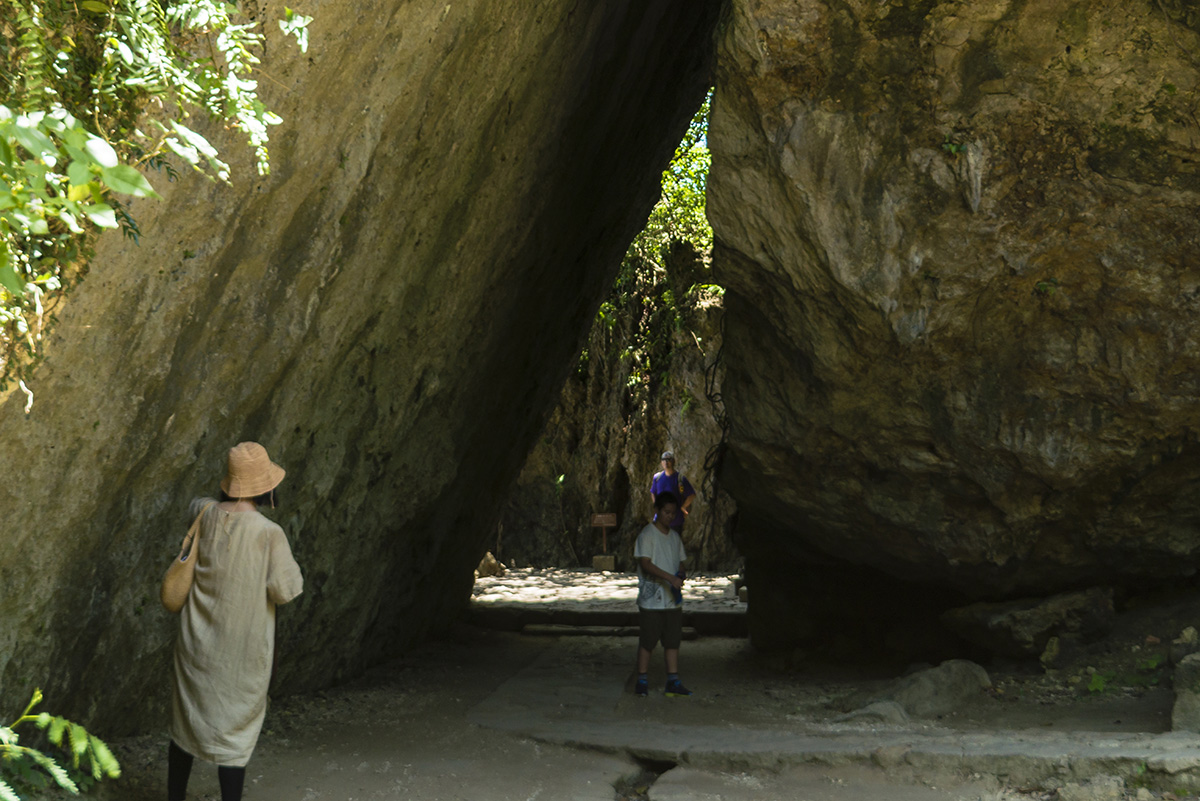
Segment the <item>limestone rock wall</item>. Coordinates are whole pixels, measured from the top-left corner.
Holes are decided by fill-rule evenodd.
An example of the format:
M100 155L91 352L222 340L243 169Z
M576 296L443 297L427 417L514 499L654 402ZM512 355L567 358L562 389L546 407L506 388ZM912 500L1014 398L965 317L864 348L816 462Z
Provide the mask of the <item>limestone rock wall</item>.
M1106 580L1190 575L1200 557L1200 327L1200 122L1196 121L1200 18L1191 3L1142 1L981 0L901 2L734 0L718 38L718 70L709 140L713 155L708 206L717 240L713 268L726 288L726 398L732 425L725 478L742 511L738 530L747 545L752 611L778 602L783 628L824 613L820 600L805 604L802 564L825 574L904 580L954 599L1031 594ZM900 605L894 593L873 608ZM836 606L836 586L823 599Z
M717 3L686 0L605 5L543 0L509 4L326 0L299 9L315 15L307 57L287 48L270 25L261 89L287 122L272 133L272 175L258 179L238 155L232 188L189 176L161 186L166 200L133 207L145 236L140 247L110 236L101 242L91 274L67 302L33 380L34 407L27 415L21 393L0 399L0 466L0 688L11 706L40 684L56 711L103 722L109 736L164 722L174 621L157 606L157 583L185 530L188 499L216 491L226 449L241 439L259 439L288 471L276 517L288 533L307 582L303 596L280 612L280 688L291 690L327 684L447 624L466 601L474 565L504 496L554 401L625 247L657 196L657 178L707 87ZM233 156L237 140L211 131ZM271 1L259 9L269 18L283 9Z

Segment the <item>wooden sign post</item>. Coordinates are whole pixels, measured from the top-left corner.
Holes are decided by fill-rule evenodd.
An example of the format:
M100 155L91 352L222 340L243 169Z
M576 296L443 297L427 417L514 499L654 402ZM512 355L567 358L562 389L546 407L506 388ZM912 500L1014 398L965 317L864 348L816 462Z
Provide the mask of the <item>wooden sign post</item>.
M593 515L591 522L593 528L600 527L602 531L602 554L593 557L593 570L615 571L615 556L608 555L607 540L607 528L617 526L617 513L599 513Z
M591 523L592 527L600 527L602 530L602 553L607 555L607 527L616 527L617 523L617 517L615 513L599 513L593 515Z

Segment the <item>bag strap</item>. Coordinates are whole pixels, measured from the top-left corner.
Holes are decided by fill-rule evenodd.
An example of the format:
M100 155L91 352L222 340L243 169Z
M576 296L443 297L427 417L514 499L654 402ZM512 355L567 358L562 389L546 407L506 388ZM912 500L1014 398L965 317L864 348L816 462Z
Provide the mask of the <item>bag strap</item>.
M193 522L184 540L180 555L180 561L185 561L190 558L194 547L194 541L198 536L200 532L201 521L206 511L217 503L217 501L213 501L204 507Z

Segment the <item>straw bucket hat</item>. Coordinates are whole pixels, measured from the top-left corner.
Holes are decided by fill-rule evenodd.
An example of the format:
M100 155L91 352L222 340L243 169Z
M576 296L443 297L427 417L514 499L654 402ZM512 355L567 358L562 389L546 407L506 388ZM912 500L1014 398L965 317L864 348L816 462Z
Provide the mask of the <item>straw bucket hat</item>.
M265 494L277 486L285 476L285 470L271 461L265 448L257 442L243 442L229 449L227 474L221 482L221 488L230 498L250 498Z

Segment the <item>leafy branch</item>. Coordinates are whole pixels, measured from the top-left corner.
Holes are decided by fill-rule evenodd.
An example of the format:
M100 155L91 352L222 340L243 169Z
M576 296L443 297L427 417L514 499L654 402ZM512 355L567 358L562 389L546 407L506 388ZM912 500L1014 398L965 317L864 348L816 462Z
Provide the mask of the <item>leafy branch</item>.
M135 240L140 233L124 198L159 197L138 167L160 168L173 155L213 180L230 181L230 168L190 118L197 113L240 131L253 151L258 174L269 173L268 128L282 120L259 99L254 75L265 38L254 23L243 19L233 5L213 0L10 0L0 5L0 244L0 389L13 378L22 379L35 357L52 303L82 277L98 232L119 227ZM287 8L278 26L306 51L308 18Z
M20 745L16 728L29 723L45 732L47 739L54 745L61 748L71 756L73 768L78 771L83 763L93 781L118 778L121 774L119 763L104 742L78 724L44 712L35 714L32 709L44 699L38 688L23 713L10 726L0 726L0 801L20 801L20 797L10 781L37 786L39 776L44 784L46 775L60 787L75 795L80 793L79 783L53 758L36 748Z

